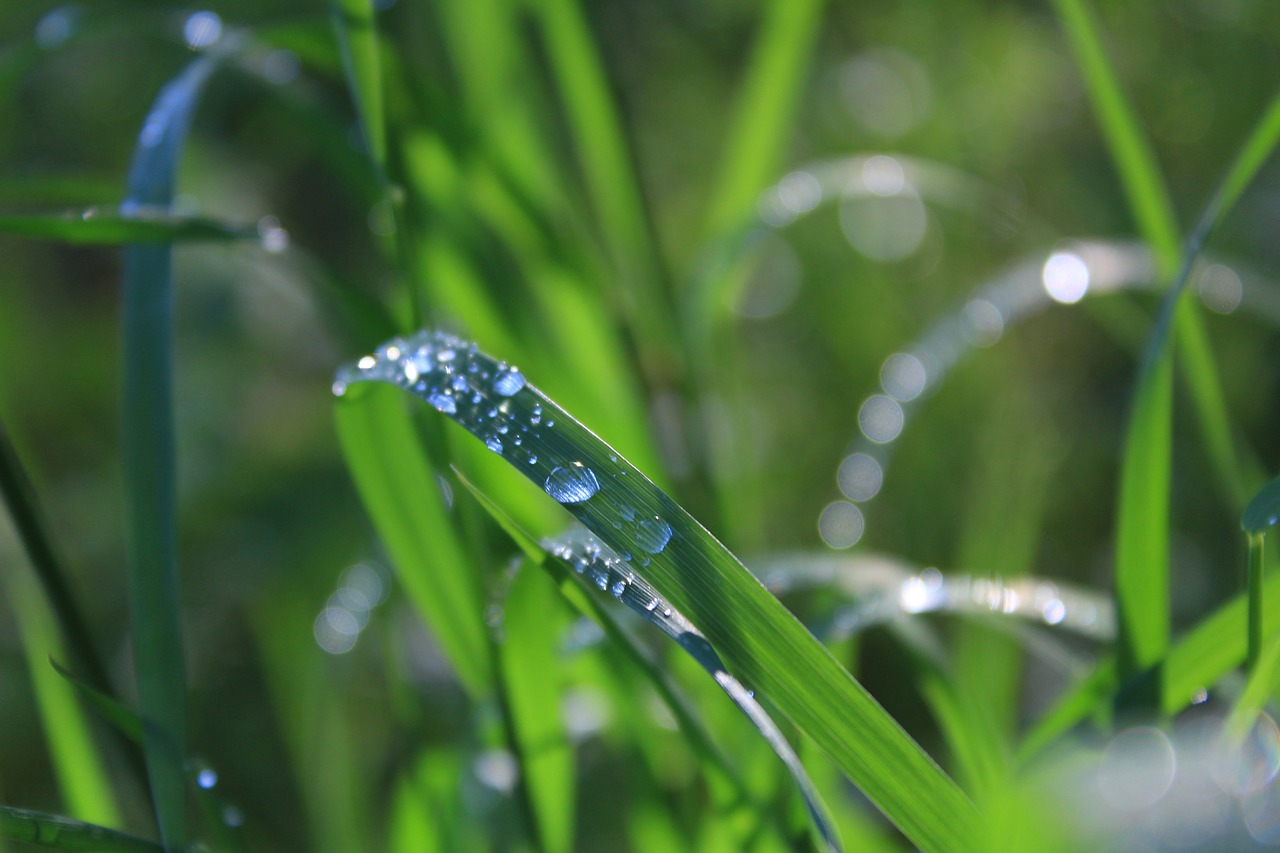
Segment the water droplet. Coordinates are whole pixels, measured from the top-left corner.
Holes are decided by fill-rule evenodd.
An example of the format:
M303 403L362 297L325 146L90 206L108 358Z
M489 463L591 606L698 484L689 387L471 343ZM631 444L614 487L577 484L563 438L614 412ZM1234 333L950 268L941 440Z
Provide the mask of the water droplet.
M561 503L578 503L588 500L599 491L599 483L592 469L583 466L581 462L574 462L565 467L558 466L553 469L546 479L544 486L546 493Z
M492 436L487 438L485 442L487 447L492 451L501 455L503 449L502 441L495 436Z
M628 522L633 522L636 517L636 513L635 509L628 505L624 504L619 507L619 513L624 520Z
M222 22L220 17L212 11L199 11L188 17L183 26L183 37L189 47L193 49L201 49L209 46L219 39L222 33Z
M494 391L500 395L508 397L513 395L525 386L525 378L517 369L511 368L508 372L502 373L494 383Z
M644 607L646 611L651 612L655 610L658 605L659 600L655 598L652 598L645 602Z
M214 787L217 783L217 774L214 770L206 768L200 771L197 777L197 783L199 787L206 790Z
M435 392L428 397L428 401L439 411L446 414L456 414L457 409L455 400L451 397L441 392Z
M615 597L621 597L627 586L626 580L620 579L614 582L610 590Z
M463 376L459 375L454 378L451 383L451 387L456 391L461 392L465 392L468 388L467 379Z
M367 355L360 359L357 363L358 369L365 371L370 370L377 365L377 360L373 356Z
M671 538L672 534L671 526L661 518L655 516L651 519L643 519L637 525L637 532L636 543L639 548L651 554L658 554L662 552Z
M332 393L336 396L343 396L347 389L347 383L341 380L336 380L331 387Z
M538 457L534 454L530 454L528 461L528 464L532 465L537 463Z
M445 363L452 362L456 357L456 353L454 349L445 347L440 350L435 354L438 362Z

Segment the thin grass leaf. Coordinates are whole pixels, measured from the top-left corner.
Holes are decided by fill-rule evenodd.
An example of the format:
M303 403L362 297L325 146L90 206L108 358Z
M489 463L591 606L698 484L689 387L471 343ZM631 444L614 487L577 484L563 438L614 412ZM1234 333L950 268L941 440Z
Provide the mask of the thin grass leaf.
M826 846L837 850L841 848L828 810L792 748L763 707L725 668L718 655L695 626L668 605L638 576L627 577L627 570L619 571L622 561L596 538L571 532L551 543L551 554L565 565L562 574L571 576L578 575L592 583L601 591L607 590L673 640L697 662L748 718L787 767L800 789L817 831L818 836Z
M389 389L377 388L376 393L347 397L334 408L342 451L364 505L390 555L398 575L414 605L421 612L467 690L476 698L490 692L491 674L483 617L484 602L470 557L458 539L434 473L398 395Z
M329 0L344 67L356 106L362 131L371 157L380 174L385 178L388 173L388 154L380 43L377 28L375 4L369 0Z
M1171 475L1172 351L1154 361L1139 379L1124 449L1117 512L1115 585L1120 617L1121 666L1124 672L1135 673L1163 658L1169 643L1168 582L1168 542L1169 486ZM1093 17L1083 0L1055 0L1055 5L1081 69L1138 228L1151 247L1163 277L1172 274L1179 254L1177 222L1156 159L1107 59Z
M164 849L157 843L103 827L57 815L22 809L0 806L0 837L65 851L93 851L97 853L156 853Z
M665 351L669 335L669 300L663 286L659 255L651 232L640 183L631 158L631 147L612 99L603 63L593 44L591 34L579 0L540 0L534 8L547 42L548 58L563 102L593 208L599 220L601 232L612 257L628 311L646 346Z
M144 749L157 821L165 848L176 851L186 847L184 754L186 738L186 690L176 556L176 469L173 412L173 303L172 248L168 245L128 245L123 252L123 461L126 489L128 584L139 711L144 723ZM130 166L127 196L121 211L167 208L172 204L178 160L203 87L226 55L238 48L235 39L226 39L221 49L201 56L161 90L147 116Z
M87 621L73 594L61 561L56 555L36 500L32 486L4 425L0 422L0 490L7 510L58 623L69 654L87 681L94 689L109 694L112 690L105 668L90 634Z
M409 340L396 340L338 374L334 390L355 396L352 384L384 381L412 391L485 442L624 557L617 565L634 567L677 610L689 616L734 669L832 757L869 798L921 848L928 851L967 851L976 828L976 811L961 791L787 610L702 526L626 461L527 382L523 375L478 352L475 346L443 333L423 333ZM634 580L618 569L624 591Z
M1054 0L1054 4L1086 83L1088 91L1138 228L1156 256L1162 276L1173 275L1179 256L1179 231L1173 206L1154 153L1141 128L1141 123L1130 106L1104 50L1095 20L1084 0Z
M76 245L99 245L110 246L132 244L205 241L258 240L259 235L255 227L231 225L211 219L171 214L165 209L150 210L136 209L126 214L90 208L61 214L0 216L0 232L33 238L59 241Z
M790 2L766 5L764 20L739 93L735 115L727 126L725 151L720 159L721 167L711 198L706 236L714 239L754 215L759 195L777 174L785 143L791 135L796 107L800 102L799 89L813 55L812 46L818 31L824 0L794 0Z
M48 662L55 672L77 689L102 718L127 739L140 745L143 740L143 722L136 712L113 697L96 689L86 682L81 680L51 657Z
M1229 743L1238 749L1258 721L1259 717L1274 694L1280 669L1280 636L1267 642L1256 657L1255 665L1250 671L1244 688L1235 703L1224 725L1224 732Z
M625 654L627 658L646 678L670 712L685 739L702 761L704 769L720 774L729 783L738 798L747 798L747 792L741 786L737 769L715 742L690 703L667 671L647 650L639 638L604 605L567 561L548 552L491 499L455 467L454 472L459 481L529 559L552 574L566 600L601 627L610 643Z
M520 758L521 780L542 853L566 853L573 849L574 793L574 757L562 716L560 697L559 643L566 623L565 610L554 585L543 573L519 568L502 603L501 641L497 649L505 703Z
M80 819L98 824L119 825L120 819L114 790L100 754L95 747L89 723L79 704L75 689L50 670L43 656L59 650L61 645L54 619L35 582L21 565L0 570L0 588L6 589L15 618L50 756L55 772L64 810Z

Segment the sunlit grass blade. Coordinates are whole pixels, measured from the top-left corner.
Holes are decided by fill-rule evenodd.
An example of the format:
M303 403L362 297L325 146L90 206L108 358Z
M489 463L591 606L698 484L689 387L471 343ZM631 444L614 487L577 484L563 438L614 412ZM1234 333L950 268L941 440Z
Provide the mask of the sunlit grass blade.
M256 228L237 226L210 219L172 214L164 209L151 211L139 209L126 214L90 208L62 214L26 215L0 215L0 232L32 238L54 240L79 245L114 245L202 241L255 240L260 238Z
M532 541L495 503L459 474L459 478L524 552L530 561L549 570L561 584L562 592L582 610L593 613L610 638L637 659L702 757L710 759L709 769L721 770L737 789L739 777L707 735L673 687L624 628L597 601L595 596L587 596L588 605L571 592L594 587L596 592L608 591L679 645L708 674L748 718L787 767L801 791L819 837L829 848L840 849L832 818L800 760L765 709L728 671L701 633L680 614L674 611L640 577L610 581L620 561L599 541L576 530L550 543L550 553ZM746 797L745 791L734 792Z
M113 788L100 754L94 744L89 722L80 706L76 690L49 667L46 656L57 652L61 645L53 617L36 584L21 565L0 569L0 589L6 590L18 627L22 647L45 733L45 739L56 774L62 798L62 809L79 819L108 826L120 826L120 817Z
M650 229L643 193L632 161L631 146L610 92L602 61L595 48L580 0L545 0L534 5L547 44L548 58L563 103L590 199L619 278L627 312L646 347L669 350L669 299L664 287L661 260Z
M176 560L177 534L176 469L173 400L173 301L172 248L168 245L128 245L123 252L123 356L124 360L122 445L126 495L129 596L139 711L144 723L144 746L156 818L166 850L181 850L187 843L183 765L186 737L186 685ZM127 198L121 210L167 208L172 204L178 160L202 90L226 53L237 49L230 39L220 52L199 57L161 90L145 120L129 172Z
M1095 20L1085 0L1053 0L1065 30L1068 41L1083 75L1093 107L1106 140L1139 231L1152 249L1162 276L1172 275L1179 256L1179 232L1175 212L1153 150L1141 128L1141 123L1129 104L1104 50Z
M549 553L525 531L490 498L455 468L454 473L467 490L529 559L552 574L566 600L601 627L606 637L647 680L670 712L681 732L702 761L705 770L720 773L740 797L746 797L746 791L740 787L736 768L715 742L678 686L662 666L646 649L638 637L606 607L581 576L574 572L566 561Z
M574 795L574 757L562 716L558 648L568 615L551 580L524 561L501 603L503 640L498 646L503 694L520 759L522 785L542 853L568 853L573 847Z
M701 525L632 466L527 382L522 374L478 352L475 346L445 334L423 332L411 339L392 341L364 360L339 372L334 389L358 397L354 384L381 380L409 389L482 440L621 555L633 558L627 565L698 626L734 671L824 749L863 791L911 839L925 851L969 850L976 824L976 810L960 790L808 631Z
M777 174L784 147L792 132L794 111L800 101L799 90L812 57L812 46L818 31L824 0L796 0L792 2L765 5L759 35L737 98L736 112L726 128L726 149L721 156L719 174L712 192L705 237L714 239L753 216L759 195Z
M1169 485L1171 476L1172 351L1155 359L1138 383L1124 449L1117 512L1115 584L1120 617L1121 666L1124 672L1135 673L1163 658L1169 643L1168 568ZM1107 59L1093 17L1084 0L1054 0L1080 68L1138 228L1151 247L1162 277L1171 275L1178 261L1179 243L1176 217L1155 157Z
M1251 675L1255 674L1263 647L1264 581L1264 550L1267 531L1280 520L1280 477L1262 488L1247 505L1242 516L1242 525L1246 533L1248 546L1247 590L1248 602L1247 648L1246 669Z
M440 643L463 684L475 697L490 691L491 676L483 616L484 602L473 562L456 535L439 483L399 396L390 389L376 388L373 393L339 400L334 412L344 456L366 509L388 551L402 584Z
M1277 677L1280 673L1280 636L1267 641L1258 653L1250 670L1244 688L1231 710L1224 727L1227 736L1237 748L1255 725L1275 691Z
M70 819L59 815L0 806L0 837L64 851L94 851L98 853L158 853L164 849L157 843L103 827Z

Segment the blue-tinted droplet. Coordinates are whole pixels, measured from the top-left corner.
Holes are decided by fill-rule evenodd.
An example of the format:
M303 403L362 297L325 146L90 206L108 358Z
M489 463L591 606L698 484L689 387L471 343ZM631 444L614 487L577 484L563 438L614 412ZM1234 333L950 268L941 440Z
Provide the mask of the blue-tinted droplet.
M672 535L672 531L668 523L660 518L656 517L650 519L642 519L637 525L636 543L639 548L651 554L659 554L664 550Z
M492 451L501 455L503 449L502 441L495 436L492 436L486 439L486 446Z
M427 399L437 410L446 414L455 414L457 410L456 404L453 398L445 394L438 392L434 392Z
M517 369L511 368L510 370L501 374L494 383L494 390L497 394L508 397L513 395L525 386L525 378Z
M567 466L554 468L546 479L544 486L546 493L561 503L578 503L588 500L599 491L599 483L593 471L577 461Z

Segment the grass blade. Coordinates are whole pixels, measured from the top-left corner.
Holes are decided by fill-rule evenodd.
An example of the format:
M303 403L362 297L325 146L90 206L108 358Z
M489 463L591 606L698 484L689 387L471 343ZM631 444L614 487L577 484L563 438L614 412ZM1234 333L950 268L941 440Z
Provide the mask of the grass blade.
M58 815L0 806L0 837L66 851L94 851L98 853L155 853L164 849L157 843L99 826L74 820Z
M260 239L256 228L236 226L205 218L175 215L164 209L152 210L136 209L127 214L89 208L60 214L0 216L0 232L38 239L56 240L76 245L123 245L127 244Z
M352 384L381 380L412 391L485 442L624 557L629 555L659 594L696 623L733 668L837 762L841 768L913 842L926 851L969 850L976 824L976 811L961 791L808 631L702 526L626 461L513 370L478 352L474 346L443 333L423 333L410 340L396 340L339 373L334 389L346 393Z
M603 64L594 46L579 0L546 0L535 5L547 42L548 58L561 94L593 207L622 285L622 295L645 345L665 351L669 337L669 301L663 289L659 256L650 230L643 194L631 158L631 147L610 95Z
M1179 232L1173 205L1168 194L1153 151L1141 129L1141 124L1128 103L1103 48L1095 21L1084 0L1053 0L1086 83L1088 91L1139 231L1151 247L1163 276L1173 275L1179 255Z
M57 652L61 644L53 617L36 584L21 566L0 570L1 588L7 589L20 636L51 759L55 770L64 809L78 818L98 824L119 825L120 819L114 792L100 755L95 749L89 724L79 704L75 689L49 668L45 655Z
M381 59L374 4L368 0L331 0L330 4L344 67L356 105L361 127L373 162L384 179L387 174L388 158Z
M522 562L502 603L502 641L498 647L503 693L520 760L522 780L541 853L568 853L573 847L574 795L574 755L566 733L559 700L561 691L558 646L565 623L565 610L554 585L543 573L532 571Z
M57 619L69 653L86 680L97 690L110 694L111 687L103 664L91 639L86 619L71 592L66 573L54 551L52 542L40 513L30 481L9 438L6 428L0 422L0 488L7 510L40 582L45 596Z
M390 555L402 584L432 630L463 684L474 697L490 691L491 677L483 615L484 603L470 557L457 538L435 475L398 395L389 389L377 388L373 394L350 395L335 407L338 432L344 456L364 505Z
M599 591L610 590L614 596L677 643L711 677L748 718L787 767L799 787L820 838L827 847L838 850L841 846L830 814L795 752L761 704L727 671L719 657L694 625L667 605L648 584L638 577L610 582L611 576L625 577L617 573L622 562L600 541L580 531L571 532L550 543L550 554L530 539L495 503L459 474L459 479L524 552L529 561L548 569L561 582L563 591L594 586ZM648 658L634 638L602 607L591 607L609 637L637 658L692 743L717 771L728 771L725 775L737 789L739 778L660 670ZM586 597L594 606L598 596ZM571 601L579 600L567 594Z
M186 736L186 688L176 560L176 469L173 412L173 301L172 250L170 245L128 245L123 252L123 466L125 474L130 607L139 710L144 723L144 749L157 821L166 850L180 850L186 846L184 755ZM199 96L223 56L222 52L202 55L160 91L142 129L129 172L127 197L121 211L170 207L173 199L177 165ZM235 48L227 42L224 52Z
M754 214L759 195L776 174L783 147L793 126L792 116L800 100L798 90L812 55L812 45L818 31L824 0L796 0L766 5L766 16L740 92L736 114L729 125L726 150L721 158L722 167L712 195L706 237L715 238L739 225Z

